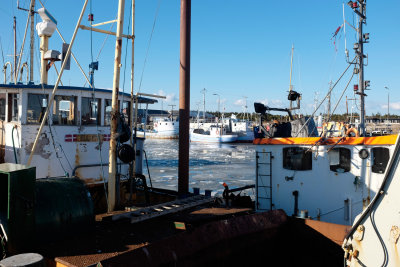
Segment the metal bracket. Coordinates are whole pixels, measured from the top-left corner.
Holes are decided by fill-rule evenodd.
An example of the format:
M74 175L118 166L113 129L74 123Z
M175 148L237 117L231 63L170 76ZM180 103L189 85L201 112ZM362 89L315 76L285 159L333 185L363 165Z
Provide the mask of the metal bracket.
M362 240L364 235L365 229L366 228L362 225L359 225L357 228L357 229L353 236L355 240L360 241Z

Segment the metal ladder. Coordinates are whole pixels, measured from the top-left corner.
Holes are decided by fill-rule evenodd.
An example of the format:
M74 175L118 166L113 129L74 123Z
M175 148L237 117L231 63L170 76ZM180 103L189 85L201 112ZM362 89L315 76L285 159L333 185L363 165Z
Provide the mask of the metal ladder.
M272 210L273 203L272 202L272 160L272 152L262 152L256 151L256 210L261 211Z

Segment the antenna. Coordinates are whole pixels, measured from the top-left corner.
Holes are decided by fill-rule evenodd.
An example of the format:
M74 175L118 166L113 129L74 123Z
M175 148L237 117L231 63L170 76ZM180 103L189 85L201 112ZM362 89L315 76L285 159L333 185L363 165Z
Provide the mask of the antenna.
M174 113L173 115L174 107L177 105L172 104L167 106L171 106L171 117L173 121L173 117Z
M201 91L202 94L203 92L203 122L205 122L205 94L207 91L204 87Z

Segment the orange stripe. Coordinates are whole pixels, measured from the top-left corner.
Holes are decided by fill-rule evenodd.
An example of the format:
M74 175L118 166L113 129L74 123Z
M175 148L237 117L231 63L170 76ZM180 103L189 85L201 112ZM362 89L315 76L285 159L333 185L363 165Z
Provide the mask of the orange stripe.
M254 139L253 144L258 145L314 145L322 139L319 137L297 137L293 138L292 137L288 138L260 138ZM338 143L338 145L394 145L397 139L398 135L387 135L385 136L363 137L346 137L345 139ZM331 145L335 144L339 141L340 137L333 137L331 138L326 138L322 145Z

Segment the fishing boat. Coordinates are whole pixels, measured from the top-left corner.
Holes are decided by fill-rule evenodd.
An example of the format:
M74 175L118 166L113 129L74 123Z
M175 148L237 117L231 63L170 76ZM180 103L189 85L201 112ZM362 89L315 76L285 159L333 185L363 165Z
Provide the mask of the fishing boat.
M152 127L148 129L147 130L145 126L144 129L138 129L137 134L137 136L152 139L178 139L179 137L179 120L174 120L170 118L157 118L153 123Z
M310 122L314 125L312 117L302 120L295 128L293 122L270 125L269 130L261 120L254 142L256 149L256 210L261 211L277 209L282 209L289 215L330 223L338 226L333 232L338 230L343 238L347 227L352 225L357 215L363 211L380 191L380 187L387 171L388 163L394 155L397 135L378 136L368 137L365 130L365 105L364 100L369 81L364 81L364 58L363 45L367 42L369 34L362 32L362 27L365 22L365 1L350 1L351 8L359 16L358 35L358 42L354 45L355 55L354 60L348 60L347 70L354 65L354 73L359 75L359 84L354 86L356 93L360 98L361 108L361 118L359 127L344 124L340 125L340 136L330 136L327 130L316 136L316 127L312 127L315 131L303 131L310 128ZM255 102L255 112L264 115L274 109ZM289 91L288 99L292 102L299 100L294 97L293 91ZM336 86L337 81L330 91Z
M36 167L36 175L37 179L51 177L77 177L89 185L102 183L108 180L108 164L109 142L111 138L110 130L112 109L112 91L106 89L68 86L48 85L48 73L53 70L52 66L58 61L67 64L68 59L60 58L61 54L57 51L48 49L49 41L57 26L57 22L50 14L48 10L41 7L38 11L43 21L38 23L37 30L43 44L41 48L41 84L34 84L32 75L24 85L23 81L18 82L16 73L12 72L10 81L4 80L4 84L0 84L0 124L3 130L1 140L0 162L10 163L29 164ZM130 94L119 92L120 124L129 124L132 115L130 111L132 106ZM121 179L128 179L128 164L118 159L118 163L121 167ZM139 103L150 104L157 103L155 99L134 96L133 101ZM141 152L139 152L136 167L136 173L142 173ZM142 151L144 139L139 137L136 144L138 151ZM129 140L129 138L119 139L121 144ZM56 87L57 92L52 100L51 96ZM41 129L39 125L45 120L45 126ZM42 131L36 141L38 129ZM50 110L48 116L45 118L46 109ZM93 84L93 72L89 78ZM21 65L15 60L13 65ZM11 61L5 64L13 66ZM35 142L37 146L33 149ZM17 73L22 72L22 68Z
M231 143L237 141L238 136L234 134L227 134L226 128L221 125L211 125L208 131L206 131L202 129L192 129L190 133L190 141L193 142L216 143Z
M253 126L251 121L245 119L243 120L239 120L233 115L228 119L228 123L227 123L231 133L238 136L236 142L241 142L239 143L248 142L252 142L254 139L254 135Z

